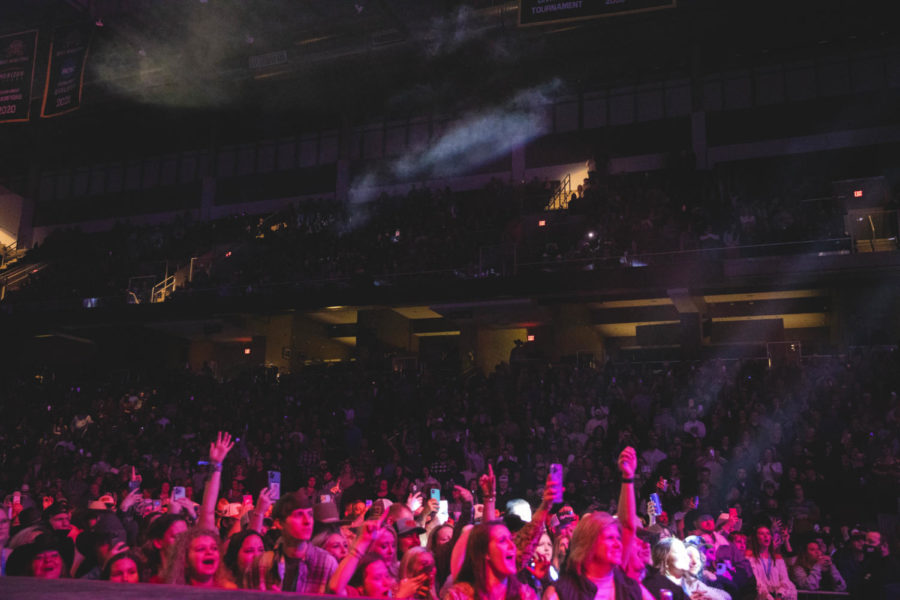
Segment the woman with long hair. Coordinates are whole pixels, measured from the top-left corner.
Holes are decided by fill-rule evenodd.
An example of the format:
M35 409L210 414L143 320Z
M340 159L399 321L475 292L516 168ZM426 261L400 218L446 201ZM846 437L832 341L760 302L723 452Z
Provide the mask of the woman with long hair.
M251 530L246 530L229 537L227 548L223 558L222 581L223 587L234 589L245 587L245 576L252 566L254 559L266 550L263 538L258 532Z
M757 584L757 600L797 600L797 589L789 577L785 561L775 550L774 539L770 527L764 524L760 524L754 530L748 541L748 557L753 574Z
M103 580L121 583L140 583L140 560L138 554L130 550L115 554L108 559L105 564L101 573L100 579Z
M163 581L167 583L212 588L223 587L217 575L220 564L220 545L217 531L210 529L194 528L180 535L170 549L166 561L166 569L163 574Z
M667 590L671 593L673 600L684 600L691 597L686 591L690 565L690 559L684 544L680 539L673 537L668 537L659 540L653 547L652 552L653 567L656 571L644 579L643 586L656 598L660 598L663 590Z
M497 523L487 523L474 526L469 534L464 562L454 584L447 589L442 596L443 600L472 600L476 598L484 600L537 600L536 593L530 587L520 584L516 578L517 568L517 549L511 534L505 525Z
M168 553L178 536L182 534L188 530L187 522L184 516L169 513L158 517L149 525L147 532L147 540L140 549L141 565L141 580L153 583L162 583L162 574L165 570Z
M622 530L620 522L607 512L594 512L581 518L573 532L569 547L568 555L557 583L546 588L543 596L544 600L591 600L596 597L609 598L617 600L637 600L644 596L640 584L627 576L622 568L623 555Z
M814 591L818 590L841 592L846 591L847 587L846 583L838 570L834 565L829 555L823 551L818 541L810 539L801 551L791 569L790 574L798 589Z
M685 589L692 594L700 589L709 600L731 600L732 596L729 591L714 584L715 574L705 570L707 557L706 553L707 547L699 537L692 536L686 540L686 550L689 560L688 572L685 578L686 585Z
M418 546L407 550L400 562L399 573L400 584L402 585L406 582L417 582L418 586L412 596L419 600L438 600L436 585L436 576L437 570L434 555L424 547Z

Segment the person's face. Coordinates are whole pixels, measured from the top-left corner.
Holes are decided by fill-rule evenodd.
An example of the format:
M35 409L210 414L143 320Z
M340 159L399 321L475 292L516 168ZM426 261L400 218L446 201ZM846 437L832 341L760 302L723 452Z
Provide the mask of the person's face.
M411 533L400 538L399 541L400 546L401 554L404 553L411 548L416 547L421 545L419 534L415 533Z
M63 512L53 516L49 519L49 523L54 530L63 531L68 531L71 529L70 516L68 512Z
M651 544L642 540L637 539L637 553L636 553L642 564L648 566L652 565L652 548Z
M396 559L396 543L393 535L386 530L382 530L379 535L374 544L372 550L381 557L384 561L392 561Z
M881 537L880 532L876 531L870 531L866 533L865 541L866 545L870 546L877 547L881 545Z
M700 522L700 529L705 532L710 533L714 531L715 527L715 522L711 519L706 519Z
M822 554L821 550L817 542L811 542L807 544L806 549L807 553L811 560L817 561L821 558Z
M746 552L747 544L747 538L742 535L738 535L733 539L732 544L738 551L740 556Z
M380 480L378 486L378 493L384 494L388 492L388 482L385 480Z
M176 537L180 534L186 532L188 528L186 522L182 520L177 520L167 529L162 539L161 546L161 550L166 551L174 542Z
M139 574L137 564L130 558L122 558L114 563L111 567L109 580L114 582L125 583L139 583Z
M390 574L384 561L380 560L375 560L368 565L365 570L363 580L363 595L375 598L388 597L394 582Z
M255 557L261 555L265 549L262 541L258 535L249 535L243 542L238 552L237 558L238 572L243 573L249 570Z
M303 541L307 541L311 538L314 524L313 508L298 508L291 513L285 518L283 527L285 534L294 539Z
M440 528L436 534L436 545L439 547L444 545L450 542L453 536L453 532L452 528L444 526Z
M62 559L58 551L54 550L50 550L39 553L35 556L31 564L33 576L37 578L48 579L57 579L61 577L63 565Z
M349 547L347 539L339 532L328 537L324 545L324 549L332 555L339 562L348 555Z
M432 580L436 572L436 566L434 556L429 552L421 552L416 557L411 568L411 576L416 576L427 573Z
M308 480L307 486L312 489L314 489L315 488L317 484L316 479L315 477L310 477Z
M672 574L679 575L687 572L690 566L690 559L683 543L679 540L673 539L670 551L666 563L667 571Z
M693 575L699 574L703 563L699 552L696 547L691 546L686 548L689 562L688 567L689 572Z
M545 562L550 562L552 555L552 542L549 536L545 532L540 538L537 546L535 550L535 557Z
M622 560L622 546L621 533L617 525L611 524L603 529L594 544L592 560L597 563L605 564L620 565Z
M513 576L517 573L516 564L516 548L509 530L504 526L498 525L491 528L490 533L490 539L487 556L484 558L487 562L487 568L493 570L498 577L506 577Z
M758 544L761 549L766 549L770 546L772 539L772 535L770 529L765 527L760 527L757 531L756 535Z
M187 561L189 567L197 579L207 580L213 576L218 568L219 562L219 555L218 540L209 536L200 536L191 540L188 550Z

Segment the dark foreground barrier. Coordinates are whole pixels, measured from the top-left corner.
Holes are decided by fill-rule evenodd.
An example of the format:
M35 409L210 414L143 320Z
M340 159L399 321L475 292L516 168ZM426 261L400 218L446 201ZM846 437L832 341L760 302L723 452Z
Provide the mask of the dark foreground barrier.
M43 580L25 577L0 577L0 600L43 600L48 598L66 600L96 600L106 598L117 600L193 599L206 600L225 598L236 600L274 599L282 595L264 592L241 590L208 590L183 586L144 584L125 584L100 581L76 580ZM846 593L824 592L802 592L798 593L798 600L843 600L849 597ZM289 594L290 599L324 600L325 596Z
M841 600L849 598L849 594L842 592L812 591L808 591L798 590L798 600Z
M0 577L0 600L42 600L50 598L64 600L97 600L101 599L124 600L154 600L171 599L210 600L224 598L235 600L272 600L282 595L264 592L241 590L208 590L184 586L145 584L126 584L101 581L73 580L43 580L26 577ZM323 600L324 596L289 594L290 599Z

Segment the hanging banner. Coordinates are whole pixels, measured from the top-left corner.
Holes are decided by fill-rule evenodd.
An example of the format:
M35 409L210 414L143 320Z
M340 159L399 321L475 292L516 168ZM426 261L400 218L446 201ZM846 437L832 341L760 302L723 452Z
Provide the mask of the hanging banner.
M28 121L30 117L31 91L34 73L38 31L32 30L0 37L0 123L7 122Z
M51 45L50 56L41 114L42 117L52 117L72 111L80 107L85 67L93 25L82 23L61 27L55 31Z

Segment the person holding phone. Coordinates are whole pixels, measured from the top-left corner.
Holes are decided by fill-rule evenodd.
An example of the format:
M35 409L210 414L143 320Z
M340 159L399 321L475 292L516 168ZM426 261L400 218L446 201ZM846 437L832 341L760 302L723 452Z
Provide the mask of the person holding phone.
M590 513L579 520L572 535L568 556L557 584L547 587L543 596L543 600L592 600L596 598L608 598L618 600L641 600L645 592L640 583L628 577L622 567L628 549L630 553L637 521L634 487L634 477L637 466L636 451L628 446L620 454L618 461L621 477L620 499L618 503L619 519L603 511Z
M272 517L281 534L274 550L267 551L255 559L248 577L248 588L266 591L278 591L317 594L325 593L329 580L338 568L338 563L332 555L311 543L314 525L313 505L312 499L303 494L292 492L281 497L272 509Z
M799 590L844 592L847 588L847 584L827 553L823 552L819 542L815 540L809 540L804 546L790 570L790 575Z

